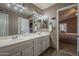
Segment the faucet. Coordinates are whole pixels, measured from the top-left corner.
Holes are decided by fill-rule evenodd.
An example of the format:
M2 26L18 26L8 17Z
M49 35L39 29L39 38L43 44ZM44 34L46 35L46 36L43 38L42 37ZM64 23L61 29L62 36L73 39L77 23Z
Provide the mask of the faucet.
M15 40L13 39L18 39L18 36L13 36L12 39Z

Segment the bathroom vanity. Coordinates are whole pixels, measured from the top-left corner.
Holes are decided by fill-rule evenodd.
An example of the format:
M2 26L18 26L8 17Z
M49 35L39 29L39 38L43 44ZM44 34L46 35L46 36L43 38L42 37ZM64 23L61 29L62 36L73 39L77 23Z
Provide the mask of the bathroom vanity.
M0 55L5 56L37 56L44 52L49 46L49 35L51 35L47 32L43 32L39 33L34 33L21 35L17 35L17 38L15 35L13 39L13 37L10 37L0 40ZM1 39L1 38L0 37L0 39Z

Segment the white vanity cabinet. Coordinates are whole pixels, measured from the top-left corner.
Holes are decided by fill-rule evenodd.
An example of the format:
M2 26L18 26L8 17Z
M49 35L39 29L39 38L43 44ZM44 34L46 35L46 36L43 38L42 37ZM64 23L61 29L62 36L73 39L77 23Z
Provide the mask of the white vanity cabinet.
M0 56L20 56L21 55L20 46L19 44L14 44L9 46L3 47L1 47L0 50Z
M26 41L15 44L9 46L3 47L0 48L0 55L3 56L33 56L33 40L30 40Z
M34 39L34 56L37 56L41 54L42 52L42 48L41 50L42 46L41 43L43 42L41 40L43 39L41 37L39 38Z
M42 37L38 37L33 39L27 40L27 38L24 38L25 41L19 42L18 43L15 43L7 46L8 46L0 47L0 56L37 56L39 55L43 52L49 47L49 35L43 36ZM23 40L23 39L22 40ZM25 39L26 39L26 40ZM16 41L16 40L15 40Z
M42 36L42 52L44 52L46 50L47 46L47 39L45 35L43 38Z
M33 56L33 48L31 47L26 47L28 48L24 48L22 51L22 56Z
M21 43L22 45L21 44L22 50L22 56L33 56L33 40L29 40Z
M49 35L41 37L40 37L36 39L34 39L34 54L35 56L39 55L43 52L49 47L50 47L49 42Z
M50 46L50 39L48 34L46 37L47 44L47 48L51 47Z
M50 39L49 41L49 35L42 37L42 51L43 53L46 49L50 47L50 42L49 44Z

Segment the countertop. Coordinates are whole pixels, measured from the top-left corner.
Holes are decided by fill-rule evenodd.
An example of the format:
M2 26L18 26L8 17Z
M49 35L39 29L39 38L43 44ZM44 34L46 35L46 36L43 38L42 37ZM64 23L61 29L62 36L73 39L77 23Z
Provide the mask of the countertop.
M38 32L36 33L29 33L22 35L16 35L12 36L4 37L0 37L0 47L3 47L14 44L25 41L37 38L45 36L51 34L48 32L39 32L41 33ZM17 36L17 38L13 39L12 38L12 37L16 37Z

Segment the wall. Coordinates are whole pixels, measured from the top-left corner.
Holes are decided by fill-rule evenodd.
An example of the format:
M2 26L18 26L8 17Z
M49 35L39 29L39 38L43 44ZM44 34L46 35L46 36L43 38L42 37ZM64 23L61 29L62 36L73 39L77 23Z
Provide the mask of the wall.
M70 33L77 33L77 17L72 17L74 18L64 19L66 20L59 22L62 23L67 23L67 32Z
M15 13L11 12L7 14L9 14L9 35L14 35L18 33L18 18L19 16Z

